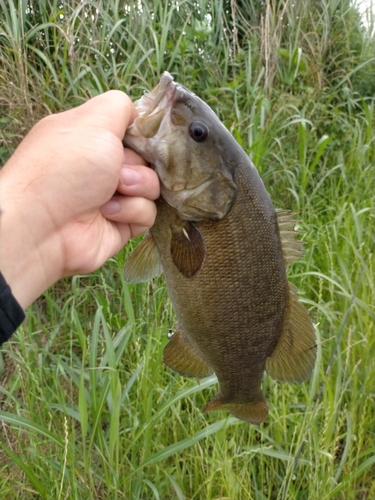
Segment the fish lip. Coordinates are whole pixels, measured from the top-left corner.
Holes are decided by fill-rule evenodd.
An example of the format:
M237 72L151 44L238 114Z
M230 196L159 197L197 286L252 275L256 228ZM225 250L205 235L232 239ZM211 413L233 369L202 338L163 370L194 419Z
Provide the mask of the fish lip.
M174 79L172 75L167 71L164 71L161 76L159 84L159 86L164 86L165 84L166 88L170 83L174 81Z
M163 96L164 106L162 107L167 107L171 103L175 102L175 98L178 87L178 84L172 80L171 80L166 88L165 87L165 92Z

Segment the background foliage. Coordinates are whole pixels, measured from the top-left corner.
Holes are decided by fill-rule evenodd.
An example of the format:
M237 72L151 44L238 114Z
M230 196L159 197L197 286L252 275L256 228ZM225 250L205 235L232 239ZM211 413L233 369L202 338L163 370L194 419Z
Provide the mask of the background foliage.
M121 271L132 244L95 274L60 282L29 309L26 322L0 353L0 490L2 499L93 499L316 499L369 499L375 497L374 400L374 192L374 138L375 46L373 26L365 28L350 0L263 1L241 0L152 1L0 0L0 160L2 164L39 117L71 107L109 88L122 89L135 99L156 83L165 69L209 103L255 162L277 207L298 211L308 244L306 256L292 267L290 275L317 326L320 344L316 370L310 380L301 386L280 385L265 377L263 387L271 409L267 422L256 428L222 413L202 416L200 410L216 390L214 377L198 383L178 377L161 364L161 352L174 316L162 279L143 285L125 285Z

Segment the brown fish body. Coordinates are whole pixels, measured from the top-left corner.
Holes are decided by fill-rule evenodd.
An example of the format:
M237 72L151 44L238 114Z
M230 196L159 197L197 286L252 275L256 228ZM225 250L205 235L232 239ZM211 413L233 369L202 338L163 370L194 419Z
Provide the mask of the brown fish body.
M202 221L196 223L204 238L207 248L207 256L203 268L193 278L186 278L173 263L169 249L171 244L170 224L178 214L164 202L159 204L157 221L151 231L160 254L165 278L180 328L217 375L222 396L229 402L249 402L259 397L261 380L267 357L271 355L277 345L284 323L289 293L275 211L257 173L248 160L236 166L236 181L239 188L236 202L228 215L220 221Z
M204 377L215 371L220 387L217 395L204 410L227 409L239 418L258 424L266 418L268 411L260 386L265 368L273 378L283 381L303 381L310 373L315 363L315 338L313 326L304 307L299 302L294 289L286 278L286 265L297 258L301 244L294 236L292 216L284 212L277 214L257 170L242 149L205 104L183 88L172 103L171 122L179 125L167 149L168 136L162 136L160 145L149 154L149 139L145 142L143 137L151 134L141 130L143 122L138 125L143 135L139 143L136 135L125 142L154 163L162 181L163 199L159 199L157 218L149 234L126 263L125 276L130 281L143 281L163 271L178 323L177 329L165 349L163 359L168 366L185 376ZM184 127L190 127L190 136L194 136L203 122L212 133L204 143L198 136L198 144L190 142L176 150L176 144L184 139ZM164 125L159 125L154 128L160 132ZM183 108L187 101L189 110Z

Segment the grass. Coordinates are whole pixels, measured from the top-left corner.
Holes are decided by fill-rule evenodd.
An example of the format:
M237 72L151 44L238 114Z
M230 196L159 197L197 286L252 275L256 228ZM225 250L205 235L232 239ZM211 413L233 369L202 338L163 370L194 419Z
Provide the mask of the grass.
M263 387L271 410L267 422L256 428L223 413L203 415L200 410L217 390L214 376L198 383L178 376L162 365L161 356L174 315L162 278L147 284L131 285L124 283L121 270L134 242L95 274L64 280L49 290L28 310L26 322L0 352L0 489L2 499L75 499L177 499L284 500L327 499L366 500L375 496L374 397L375 290L374 232L375 152L373 38L361 28L355 11L346 2L292 3L288 2L269 3L262 12L257 2L142 2L142 11L139 2L31 1L0 1L0 159L3 163L29 128L42 115L71 107L108 88L121 88L135 98L155 84L164 69L208 101L257 165L276 207L297 211L308 247L305 257L288 272L317 326L319 343L317 367L309 381L299 386L280 385L265 377Z

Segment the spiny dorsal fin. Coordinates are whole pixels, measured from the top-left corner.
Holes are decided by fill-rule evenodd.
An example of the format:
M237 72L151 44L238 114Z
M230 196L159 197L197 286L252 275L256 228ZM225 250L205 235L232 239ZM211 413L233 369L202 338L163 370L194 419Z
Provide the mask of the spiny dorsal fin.
M289 283L289 303L287 315L282 334L276 347L272 355L266 360L266 369L268 373L272 378L281 382L301 382L307 379L310 375L315 365L316 353L316 339L314 327L306 309L298 300L297 289L293 284Z
M203 266L206 256L206 245L202 234L198 228L192 222L180 220L178 224L175 224L172 228L171 251L171 256L174 263L178 269L185 277L190 278L194 276Z
M295 214L290 211L279 211L277 214L277 220L279 228L282 247L284 258L284 262L287 267L293 262L303 256L304 251L303 248L304 242L296 238L297 234L301 234L294 229L295 225L300 221L294 219Z
M163 271L160 260L160 256L153 238L150 232L147 232L144 238L133 251L124 266L124 275L125 281L138 283L148 281L155 277L159 276Z
M212 368L202 359L193 346L182 332L178 330L170 337L170 341L166 346L163 353L163 362L169 367L181 375L189 377L203 378L208 376L213 373Z

